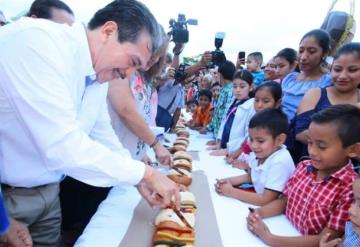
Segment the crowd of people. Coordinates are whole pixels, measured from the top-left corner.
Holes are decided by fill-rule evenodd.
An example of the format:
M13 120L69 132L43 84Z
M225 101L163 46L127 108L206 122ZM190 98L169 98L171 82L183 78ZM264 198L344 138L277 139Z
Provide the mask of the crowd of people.
M238 57L236 63L227 60L212 67L213 52L205 51L198 62L191 64L180 64L180 56L186 44L176 43L171 53L167 51L171 38L145 5L135 0L115 0L96 12L86 26L76 20L74 12L61 0L35 0L25 17L9 23L0 11L0 23L0 246L72 246L112 187L119 185L133 185L152 207L168 207L173 200L179 206L179 187L155 168L148 154L151 148L160 164L172 166L172 155L161 143L153 129L160 126L172 134L185 110L192 116L184 123L188 128L213 137L207 144L210 155L221 156L236 169L245 169L246 175L218 179L214 189L220 195L230 197L254 205L247 218L247 228L269 246L360 246L360 180L357 174L360 151L360 43L351 42L355 32L355 24L351 14L335 11L330 12L319 29L310 30L301 39L297 50L285 48L277 52L265 64L261 51L250 52L246 58ZM262 219L283 213L302 235L298 237L276 236L264 223Z

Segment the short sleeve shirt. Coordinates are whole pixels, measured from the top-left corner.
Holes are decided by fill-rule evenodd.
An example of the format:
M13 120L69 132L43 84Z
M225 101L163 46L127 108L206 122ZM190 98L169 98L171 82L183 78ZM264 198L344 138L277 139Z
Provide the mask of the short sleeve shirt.
M230 82L225 85L224 85L220 91L219 97L210 123L207 128L209 131L213 131L215 137L219 136L218 135L218 132L220 128L221 123L224 118L224 115L226 115L227 111L231 104L234 100L233 92L233 84L234 83Z
M180 83L174 84L174 80L168 80L163 86L159 88L158 95L158 104L162 107L166 109L171 103L174 97L175 97L175 99L168 111L171 115L172 114L179 108L183 108L185 103L185 93L184 88Z
M286 76L282 82L283 97L282 100L282 108L284 112L287 116L290 122L294 117L298 107L305 93L309 90L313 88L326 88L332 84L332 80L330 74L324 74L319 80L313 81L301 81L297 80L298 72L292 72Z
M326 227L336 231L344 231L346 222L348 218L348 211L353 200L352 185L357 176L350 162L345 166L331 175L320 181L316 180L316 170L312 165L311 159L299 163L294 174L289 180L284 190L284 194L287 198L286 216L299 231L303 234L310 235L314 235L318 234Z
M259 165L255 155L251 157L253 157L249 162L249 166L251 169L251 179L254 186L256 192L261 194L266 189L275 191L282 192L288 180L294 172L295 168L294 163L289 152L286 147L287 146L282 145L279 150L276 151L267 158L264 163Z

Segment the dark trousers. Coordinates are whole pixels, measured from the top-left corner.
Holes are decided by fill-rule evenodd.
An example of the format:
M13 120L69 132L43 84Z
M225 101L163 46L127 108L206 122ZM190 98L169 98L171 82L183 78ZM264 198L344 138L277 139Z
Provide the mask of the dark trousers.
M107 197L108 193L111 188L95 187L81 182L70 177L66 177L60 184L60 199L62 215L62 231L66 233L67 232L72 232L72 240L75 241L82 233L84 229L96 211L100 203Z

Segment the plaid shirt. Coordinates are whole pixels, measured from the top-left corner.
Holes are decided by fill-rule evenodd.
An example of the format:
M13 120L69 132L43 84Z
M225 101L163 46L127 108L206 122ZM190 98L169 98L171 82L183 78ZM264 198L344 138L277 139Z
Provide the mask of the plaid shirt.
M353 170L352 164L348 163L347 165L331 175L320 181L316 181L316 170L312 165L311 160L306 161L300 162L294 174L289 180L284 190L284 195L288 198L286 210L286 215L295 227L303 234L315 235L320 233L326 227L338 231L344 231L346 221L348 220L348 211L351 205L353 198L352 189L352 185L358 175Z
M218 133L221 123L224 118L224 114L226 117L226 113L228 109L234 100L233 91L233 82L229 82L225 85L224 85L220 91L219 98L218 98L216 107L215 107L211 121L207 127L208 132L209 131L213 131L215 139L217 137Z

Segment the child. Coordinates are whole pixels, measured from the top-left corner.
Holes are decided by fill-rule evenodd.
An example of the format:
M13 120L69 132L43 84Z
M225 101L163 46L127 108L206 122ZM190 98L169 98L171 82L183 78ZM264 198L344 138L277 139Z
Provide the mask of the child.
M193 125L189 126L190 128L198 130L199 129L206 126L210 121L211 117L211 111L212 107L210 103L212 98L212 94L210 90L204 89L199 92L198 96L199 100L198 101L199 106L197 107L195 112L193 116Z
M246 61L246 69L250 72L252 73L254 80L253 78L255 88L261 84L264 80L265 74L264 76L264 72L261 70L261 66L263 62L263 57L261 52L253 52L248 55Z
M266 81L255 89L255 95L253 103L253 107L256 113L264 109L278 109L281 105L281 100L282 92L281 87L278 82L270 81ZM227 162L238 168L244 169L248 167L243 161L244 151L248 149L247 140L239 139L231 143L228 144L227 156L226 158ZM237 158L240 156L239 160Z
M186 112L190 113L191 117L190 119L190 116L186 117L183 114L182 117L188 122L185 122L185 126L192 126L194 122L194 117L196 110L198 106L198 101L194 99L193 99L186 101Z
M345 247L360 246L360 177L357 177L353 185L354 200L349 210L349 216L350 221L346 221L345 230L344 240L337 238L333 240L329 241L328 240L330 236L329 234L324 235L321 239L320 243L320 247L337 247L343 246ZM343 245L340 244L343 242Z
M212 95L212 99L211 104L214 109L217 105L217 102L220 92L221 87L219 82L214 82L216 83L212 84L211 89Z
M217 138L218 140L216 144L208 148L209 150L217 149L209 154L214 155L225 155L228 142L231 142L235 139L241 138L244 139L247 135L247 129L248 123L251 118L255 113L253 109L253 100L249 100L249 95L252 90L253 77L252 77L251 73L245 70L240 71L236 72L233 78L233 94L235 98L228 110L226 115L221 124Z
M281 50L280 50L275 57L276 73L281 82L289 73L295 71L297 64L297 53L294 49L290 48L285 48Z
M360 109L351 105L336 105L312 115L312 121L309 127L308 142L308 149L311 160L302 161L298 165L294 174L287 183L282 197L250 213L247 219L248 228L268 245L273 246L318 246L321 236L331 233L331 239L344 235L345 223L349 216L348 211L353 199L352 189L351 187L357 176L350 160L360 154ZM272 234L261 218L277 215L285 212L287 217L296 228L305 236L295 237L285 237Z
M244 175L222 179L215 184L216 190L219 194L235 198L244 202L256 205L264 205L277 198L282 193L287 181L290 177L295 169L294 164L289 152L283 144L286 138L286 134L288 127L288 123L286 115L277 109L266 109L255 114L249 124L249 135L250 145L255 157L249 162L250 172ZM236 187L244 183L252 183L255 189L256 193L248 192Z
M222 121L234 99L232 92L233 86L232 80L235 72L235 65L230 61L226 61L218 67L218 72L220 75L220 80L222 87L218 99L217 105L213 112L213 114L210 124L205 128L201 129L200 133L204 134L208 131L213 132L213 137L216 138Z
M198 101L195 99L190 99L192 100L188 100L186 103L186 111L194 115L198 106Z

